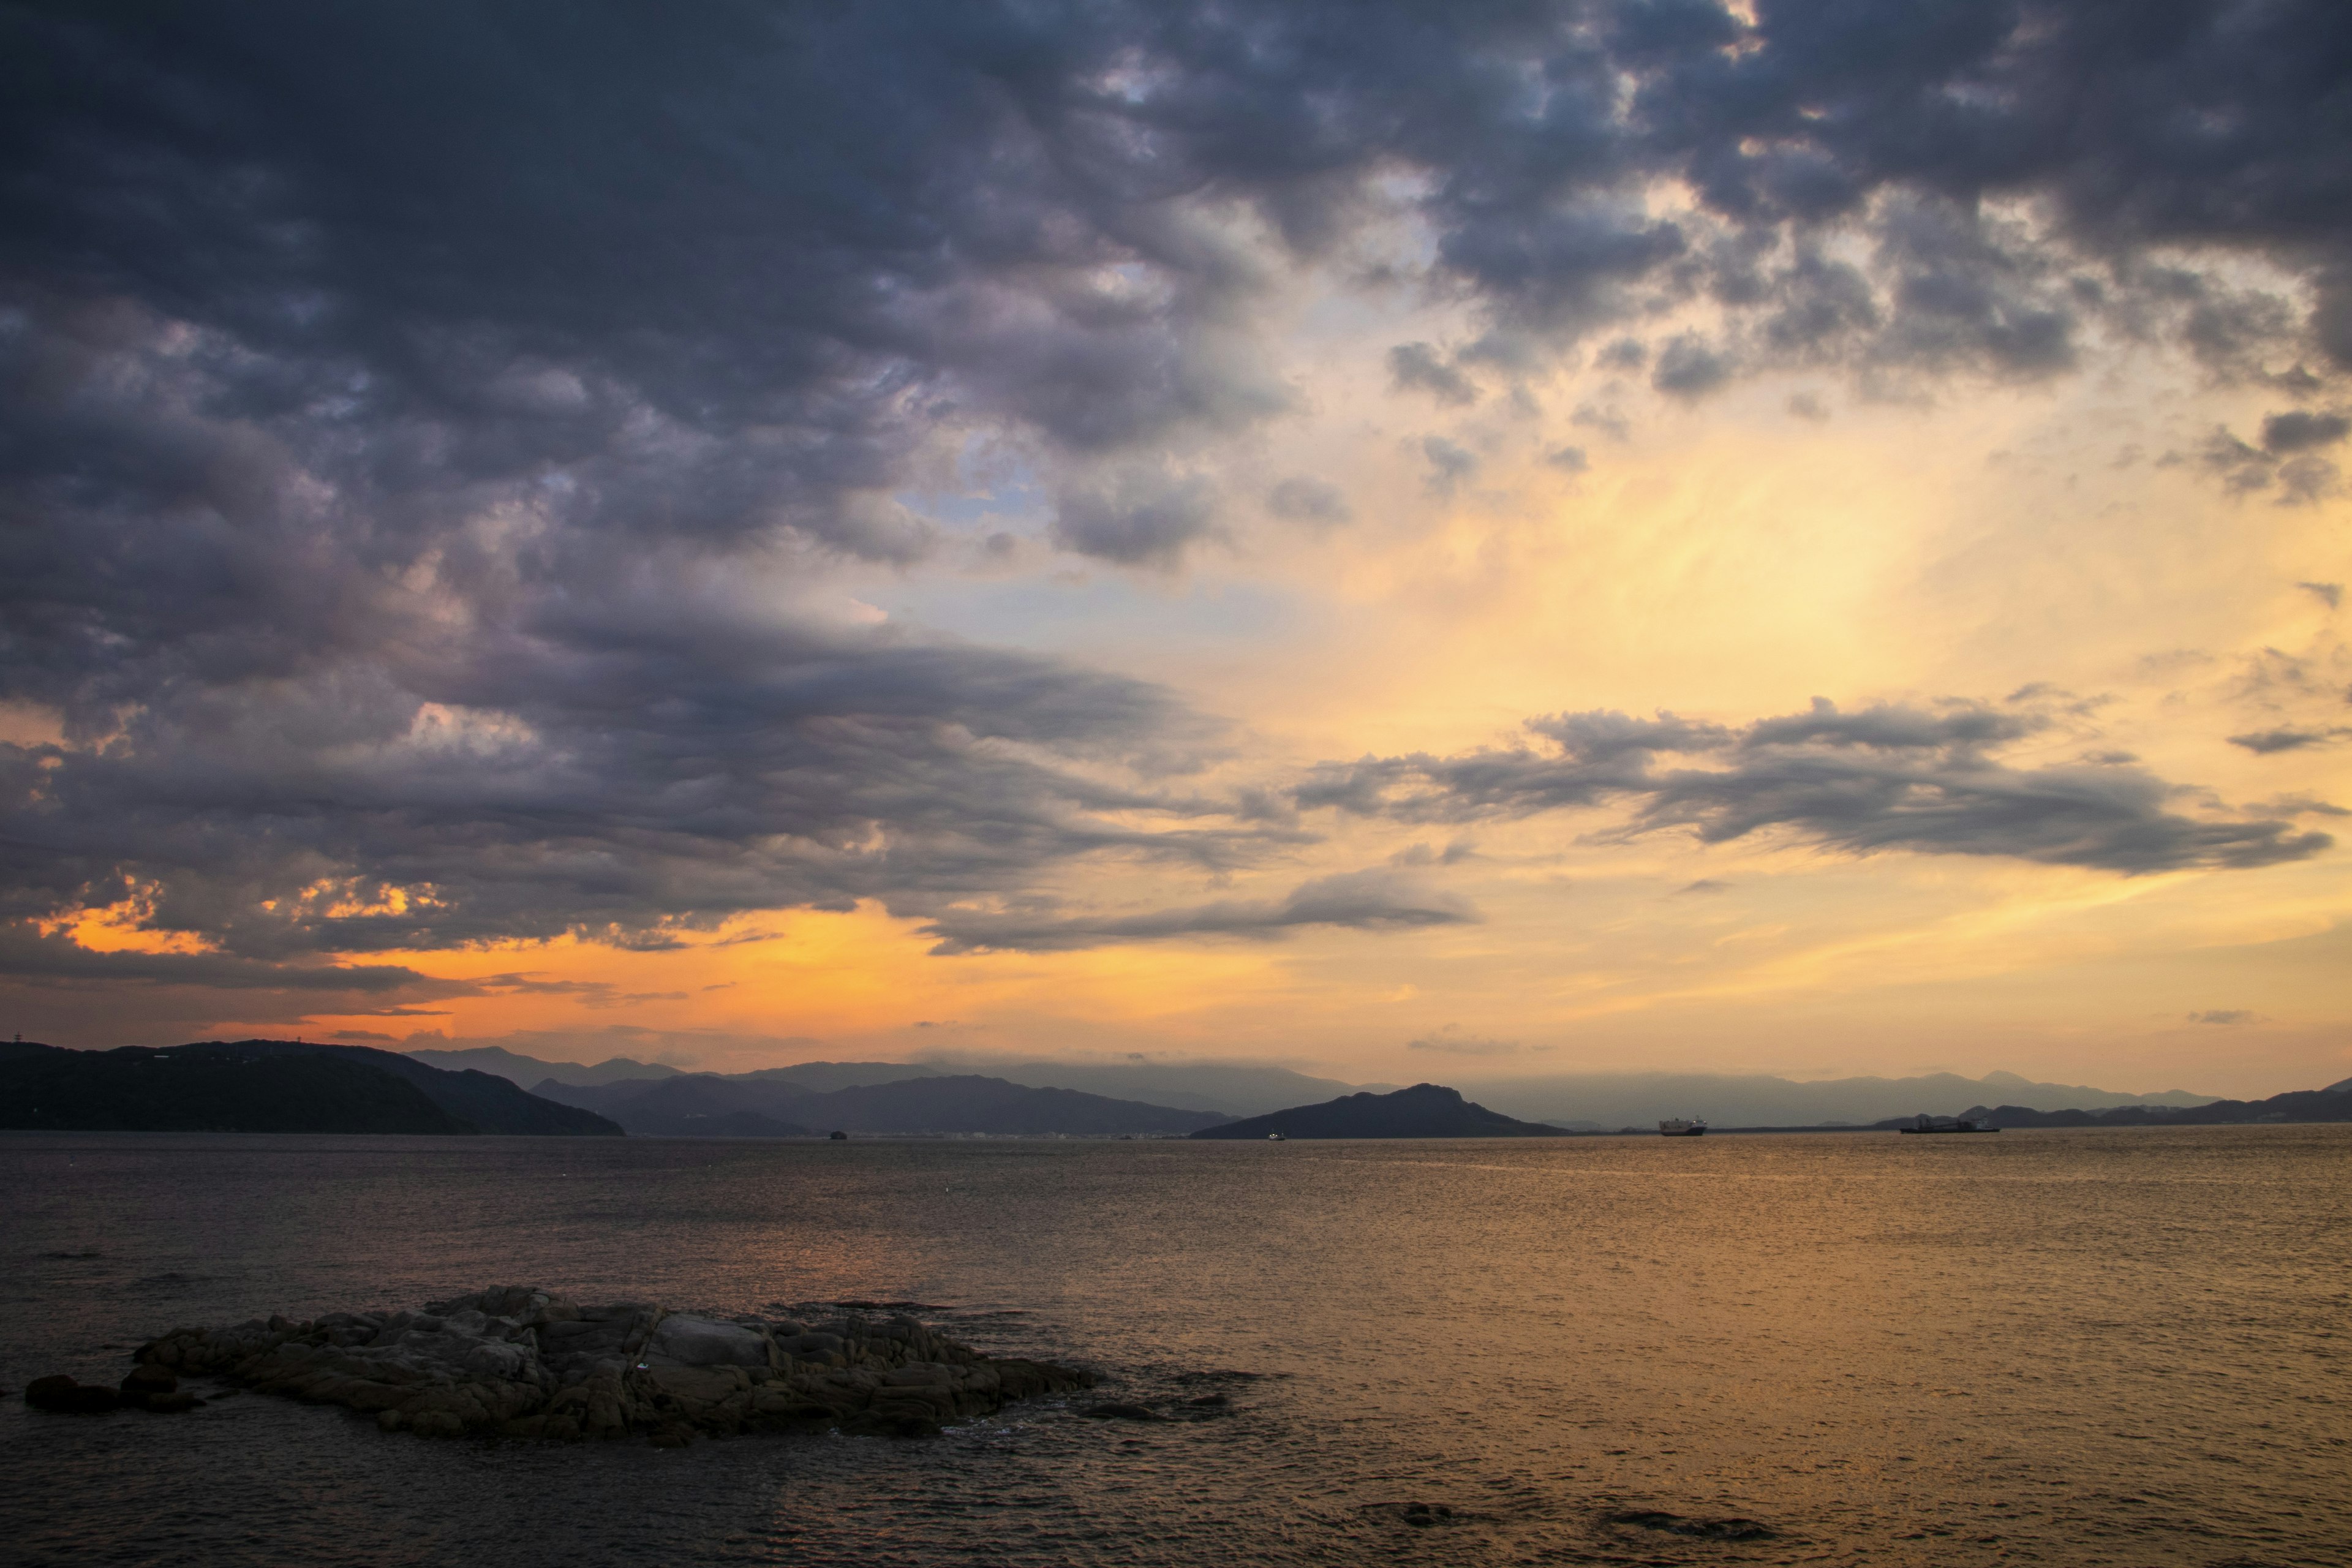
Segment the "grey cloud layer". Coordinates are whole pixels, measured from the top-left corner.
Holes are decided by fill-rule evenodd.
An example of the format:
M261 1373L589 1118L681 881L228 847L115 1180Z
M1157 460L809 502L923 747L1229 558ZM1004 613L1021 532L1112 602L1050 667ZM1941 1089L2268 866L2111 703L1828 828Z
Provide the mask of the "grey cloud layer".
M2343 426L2327 380L2352 363L2352 15L2333 3L1759 5L1752 27L1713 4L1139 5L322 6L247 0L165 7L18 5L0 26L0 698L62 714L67 742L0 752L0 917L19 924L122 896L243 963L572 931L640 942L746 908L878 897L919 914L1021 894L1076 857L1136 854L1232 867L1273 841L1163 794L1205 743L1202 723L1160 692L1054 660L844 632L791 606L840 558L916 561L940 529L900 502L978 440L1032 460L1062 549L1158 568L1235 526L1185 454L1294 406L1248 334L1250 303L1279 268L1334 255L1402 213L1427 238L1428 286L1467 302L1486 334L1466 360L1406 343L1389 367L1414 395L1465 405L1477 381L1605 333L1612 363L1691 399L1766 363L2047 375L2074 362L2087 326L2184 342L2221 374L2263 375L2314 406L2273 415L2251 467L2311 491ZM2283 829L2188 818L2143 774L2018 774L1946 745L1929 782L1804 771L1835 759L1916 757L1812 741L1720 742L1757 766L1737 799L1651 775L1656 748L1584 756L1584 788L1638 795L1651 826L1786 821L1850 847L1934 839L2089 864L2237 864L2308 851ZM1350 787L1455 792L1462 812L1533 810L1538 782L1461 758ZM1338 527L1348 498L1304 475L1265 493L1276 517ZM2206 266L2214 256L2261 258L2308 288L2314 310ZM1721 327L1643 346L1644 321L1691 302L1717 306ZM1468 483L1474 454L1432 437L1432 483ZM1696 210L1662 219L1642 199L1668 180L1698 192ZM1622 434L1614 405L1579 417Z
M1611 805L1632 807L1631 821L1604 838L1679 828L1712 844L1773 831L1849 855L1895 851L2006 857L2137 875L2195 868L2246 868L2309 858L2332 846L2327 834L2297 831L2292 822L2214 811L2193 816L2176 809L2190 794L2137 768L2117 765L2011 767L1990 753L2037 727L2032 716L1978 706L1933 710L1885 705L1848 714L1818 700L1810 711L1760 721L1741 728L1595 710L1530 721L1528 730L1552 744L1441 757L1420 754L1325 765L1297 794L1297 805L1417 823L1459 823ZM1696 759L1708 766L1664 766L1666 759Z
M1279 900L1224 900L1125 917L1043 917L957 912L939 918L930 928L940 939L934 952L953 953L984 950L1055 951L1182 936L1237 936L1267 940L1300 927L1327 926L1360 930L1414 928L1472 922L1479 918L1474 906L1458 896L1423 886L1407 876L1377 868L1327 877L1304 883Z

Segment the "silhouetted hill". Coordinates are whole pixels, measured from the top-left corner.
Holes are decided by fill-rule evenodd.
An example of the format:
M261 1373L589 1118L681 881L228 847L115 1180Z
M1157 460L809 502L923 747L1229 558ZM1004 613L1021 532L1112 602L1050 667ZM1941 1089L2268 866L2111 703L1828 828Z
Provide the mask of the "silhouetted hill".
M325 1055L278 1056L231 1047L123 1048L100 1052L15 1046L0 1057L0 1125L10 1129L449 1134L473 1132L412 1084L370 1065Z
M2352 1080L2325 1089L2288 1092L2256 1101L2218 1100L2196 1107L2177 1109L2132 1106L2100 1110L2069 1110L2044 1111L2012 1106L1971 1108L1965 1115L2003 1128L2233 1125L2287 1122L2323 1123L2352 1121Z
M760 1075L690 1074L648 1083L578 1086L542 1080L535 1092L608 1115L633 1134L667 1136L722 1134L782 1136L836 1130L867 1133L1116 1136L1120 1134L1185 1133L1223 1120L1217 1113L1161 1107L1056 1089L1038 1089L978 1075L925 1076L819 1092L793 1081ZM765 1119L772 1127L761 1129L739 1118Z
M1357 1093L1321 1104L1290 1109L1192 1132L1196 1139L1265 1139L1276 1131L1288 1139L1388 1138L1571 1137L1559 1128L1517 1121L1468 1101L1454 1089L1424 1083L1386 1094Z
M477 1072L447 1073L403 1055L363 1047L249 1039L96 1052L12 1045L0 1057L0 1126L74 1130L570 1134L617 1135L621 1129L599 1115L531 1096L501 1078Z

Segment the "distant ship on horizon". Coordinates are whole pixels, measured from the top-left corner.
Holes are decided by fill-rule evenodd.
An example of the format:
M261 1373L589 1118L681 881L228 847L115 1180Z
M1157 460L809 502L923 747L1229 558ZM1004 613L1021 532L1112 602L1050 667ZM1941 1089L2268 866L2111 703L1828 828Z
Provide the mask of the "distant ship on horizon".
M1675 1119L1661 1121L1658 1125L1661 1135L1671 1137L1695 1137L1704 1135L1707 1131L1707 1125L1704 1119L1690 1121Z

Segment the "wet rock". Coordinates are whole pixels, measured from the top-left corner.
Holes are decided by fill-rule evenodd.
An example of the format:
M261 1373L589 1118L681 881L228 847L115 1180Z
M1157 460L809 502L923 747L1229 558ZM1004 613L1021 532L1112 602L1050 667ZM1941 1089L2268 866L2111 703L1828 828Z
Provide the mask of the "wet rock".
M1775 1533L1760 1521L1737 1517L1706 1519L1685 1517L1661 1510L1621 1510L1605 1515L1608 1522L1662 1531L1692 1538L1734 1541L1770 1539Z
M771 1364L770 1340L761 1330L730 1321L673 1314L661 1319L647 1345L649 1354L686 1367L765 1367Z
M27 1384L24 1396L26 1404L35 1408L62 1414L104 1414L120 1408L122 1402L119 1390L103 1385L83 1385L68 1375L58 1374L36 1379Z
M166 1367L151 1363L138 1365L121 1380L119 1389L122 1403L141 1405L152 1408L153 1398L173 1394L178 1386L176 1376Z
M902 1436L924 1436L1023 1398L1092 1386L1092 1374L1039 1361L989 1358L904 1315L877 1321L856 1312L825 1323L677 1312L645 1303L583 1305L530 1287L499 1287L412 1311L327 1314L310 1323L272 1317L220 1329L180 1328L139 1349L134 1378L160 1389L177 1374L214 1374L276 1396L340 1405L374 1418L381 1431L445 1437L473 1434L533 1442L639 1436L674 1446L693 1436L814 1428Z
M1364 1514L1418 1530L1436 1529L1467 1522L1474 1516L1459 1513L1451 1506L1416 1500L1404 1503L1384 1502L1361 1505Z

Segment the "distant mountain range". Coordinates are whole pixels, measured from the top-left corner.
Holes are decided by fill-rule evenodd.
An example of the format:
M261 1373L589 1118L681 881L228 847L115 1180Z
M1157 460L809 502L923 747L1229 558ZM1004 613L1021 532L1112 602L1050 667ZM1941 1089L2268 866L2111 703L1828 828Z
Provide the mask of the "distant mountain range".
M1425 1083L1385 1094L1361 1092L1318 1104L1296 1108L1193 1131L1193 1139L1282 1139L1567 1137L1572 1134L1550 1125L1520 1121L1466 1100L1454 1089Z
M872 1133L1261 1138L1564 1136L1561 1121L1524 1121L1432 1083L1389 1092L1360 1090L1237 1120L1215 1108L1156 1103L919 1064L814 1062L736 1075L692 1073L619 1058L593 1067L545 1063L495 1048L403 1054L365 1047L257 1039L83 1052L35 1044L0 1044L0 1126L12 1129L204 1131L772 1137ZM1718 1128L1893 1127L1920 1113L1965 1114L2004 1127L2185 1125L2352 1121L2352 1081L2247 1102L2187 1094L2121 1095L1994 1074L1974 1080L1952 1075L1795 1084L1781 1079L1650 1075L1521 1081L1474 1092L1576 1096L1583 1131L1645 1128L1671 1114L1703 1113ZM1193 1099L1186 1082L1255 1098L1286 1086L1348 1087L1268 1067L1153 1064L1063 1067L1040 1062L1024 1070L1104 1083L1149 1076ZM527 1091L508 1074L545 1067L602 1081L574 1082L549 1070ZM1954 1097L1960 1088L2009 1089L1992 1108ZM1849 1115L1803 1114L1827 1102Z
M980 1075L927 1076L823 1090L765 1072L733 1076L701 1074L586 1087L543 1079L533 1092L607 1115L633 1134L665 1136L799 1136L835 1131L859 1133L1110 1136L1189 1133L1229 1120L1219 1113L1152 1105L1053 1088L1034 1088Z
M2217 1100L2189 1108L2127 1106L2098 1110L2074 1109L2048 1111L2011 1105L1972 1108L1962 1114L1980 1123L2007 1128L2232 1125L2273 1122L2352 1122L2352 1079L2319 1090L2292 1091L2255 1101Z
M1974 1105L2007 1103L2035 1110L2096 1110L2123 1106L2191 1107L2216 1098L2180 1090L2142 1095L2032 1080L2008 1072L1992 1072L1979 1079L1944 1072L1904 1078L1860 1077L1803 1083L1772 1076L1659 1073L1571 1076L1468 1081L1464 1091L1513 1116L1589 1131L1652 1126L1663 1119L1702 1117L1717 1126L1871 1125L1885 1120L1924 1112L1949 1116Z
M816 1092L919 1079L981 1074L1032 1088L1068 1089L1115 1099L1227 1114L1254 1114L1363 1089L1384 1090L1394 1085L1352 1083L1314 1077L1276 1067L1238 1063L1064 1062L1006 1056L910 1063L809 1061L725 1076L731 1080L763 1079L782 1079ZM484 1046L453 1050L421 1048L408 1054L436 1066L494 1072L524 1088L547 1082L588 1087L681 1075L678 1068L646 1064L622 1058L586 1066L573 1062L544 1060Z
M520 1087L551 1077L568 1084L593 1085L629 1079L648 1079L675 1075L682 1068L616 1057L591 1067L571 1062L550 1062L519 1055L499 1047L475 1047L457 1050L420 1049L404 1052L415 1059L448 1071L477 1070L501 1077Z
M1977 1079L1951 1073L1802 1082L1767 1075L1593 1074L1472 1080L1461 1084L1466 1095L1513 1118L1586 1131L1612 1131L1674 1117L1705 1117L1718 1125L1864 1125L1924 1110L1947 1116L1982 1104L2010 1104L2034 1110L2099 1110L2125 1105L2193 1107L2216 1098L2179 1089L2146 1095L2032 1080L2012 1073L1994 1072ZM724 1076L730 1082L769 1078L817 1092L929 1078L982 1075L1031 1088L1067 1089L1162 1107L1253 1116L1353 1093L1391 1091L1395 1084L1347 1082L1264 1065L1228 1062L1053 1061L1004 1055L906 1063L812 1061ZM438 1067L479 1068L542 1093L547 1081L584 1088L682 1076L679 1068L616 1058L592 1066L541 1060L497 1047L412 1052Z
M257 1039L87 1052L26 1043L0 1044L0 1128L86 1131L197 1131L439 1134L619 1135L622 1128L593 1112L531 1095L503 1078L478 1071L446 1072L405 1055L366 1047Z

